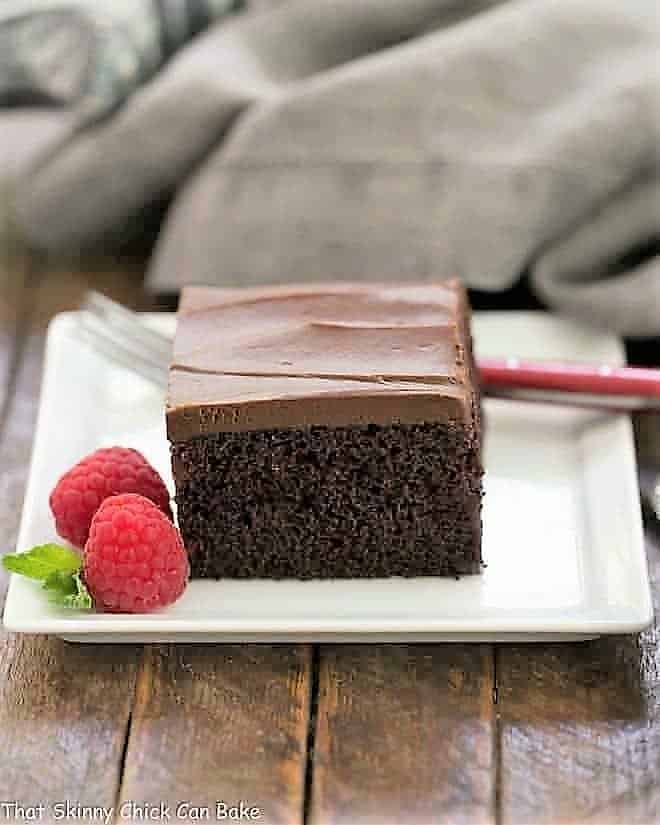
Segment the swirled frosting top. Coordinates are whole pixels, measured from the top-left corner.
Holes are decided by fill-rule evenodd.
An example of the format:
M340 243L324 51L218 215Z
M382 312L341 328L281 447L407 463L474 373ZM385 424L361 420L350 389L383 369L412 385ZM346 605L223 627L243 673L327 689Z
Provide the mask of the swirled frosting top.
M176 441L216 432L323 425L334 426L420 422L447 419L466 420L471 414L472 387L469 351L468 309L465 292L457 281L415 285L355 284L347 283L238 289L187 287L182 294L170 376L167 415L169 437Z

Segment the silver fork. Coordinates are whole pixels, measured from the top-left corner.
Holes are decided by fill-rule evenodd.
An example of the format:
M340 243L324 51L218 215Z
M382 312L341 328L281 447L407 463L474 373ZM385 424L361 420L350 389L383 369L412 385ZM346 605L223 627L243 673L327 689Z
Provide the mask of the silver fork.
M139 374L160 388L167 386L167 374L172 352L172 337L150 327L143 316L126 308L98 292L90 291L87 295L78 319L78 332L82 340L109 359Z

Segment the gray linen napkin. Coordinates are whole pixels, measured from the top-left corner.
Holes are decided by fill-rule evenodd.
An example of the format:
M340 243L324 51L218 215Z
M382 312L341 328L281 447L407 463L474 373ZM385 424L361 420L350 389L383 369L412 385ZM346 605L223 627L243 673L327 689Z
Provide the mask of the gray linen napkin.
M81 118L94 119L107 114L156 71L171 54L211 22L240 6L239 0L116 0L100 3L96 0L0 0L0 103L36 102L74 106Z
M630 336L657 336L660 332L660 176L637 181L624 191L616 195L540 255L533 269L533 283L539 296L558 309L606 327L614 320L618 332ZM630 264L620 258L632 258L637 249L640 260Z
M105 122L61 142L24 176L17 203L22 227L33 242L50 249L88 243L167 191L178 190L151 264L151 285L172 290L187 282L233 284L334 279L397 280L459 276L470 286L493 291L511 286L524 270L531 269L533 286L547 302L565 312L631 335L660 335L660 262L654 242L659 236L660 14L655 0L517 0L499 3L428 0L289 0L262 14L245 14L215 26L182 51ZM631 253L641 249L646 256L630 265Z

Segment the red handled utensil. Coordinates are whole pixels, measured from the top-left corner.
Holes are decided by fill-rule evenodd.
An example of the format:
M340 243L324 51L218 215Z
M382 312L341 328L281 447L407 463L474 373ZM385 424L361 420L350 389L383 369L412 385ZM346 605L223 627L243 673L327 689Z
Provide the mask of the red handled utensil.
M598 409L626 411L633 410L660 411L660 369L584 364L550 361L531 361L515 358L479 358L478 365L484 394L488 396L560 404Z

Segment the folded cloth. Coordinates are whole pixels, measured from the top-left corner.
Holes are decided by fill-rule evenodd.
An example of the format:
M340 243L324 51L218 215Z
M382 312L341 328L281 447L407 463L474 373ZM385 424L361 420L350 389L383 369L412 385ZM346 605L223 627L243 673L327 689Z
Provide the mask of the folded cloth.
M10 245L15 240L11 214L14 197L15 180L23 174L28 174L34 160L41 155L46 148L70 134L74 127L70 113L55 108L43 107L9 109L0 114L0 277L2 273L2 265Z
M616 195L599 210L579 224L540 255L533 268L533 283L540 297L558 309L606 327L615 318L617 331L628 336L657 336L660 332L660 178L638 181L627 190Z
M235 0L115 0L101 4L96 0L3 0L0 4L0 103L43 102L74 106L87 118L98 118L114 108L158 69L169 55L213 20L241 4Z
M515 0L500 3L433 0L289 0L264 13L240 15L215 26L184 49L107 121L78 133L44 156L23 179L18 199L19 219L28 238L49 249L90 242L165 192L178 190L152 259L150 278L153 288L175 290L185 282L235 284L336 279L405 280L459 276L470 286L492 291L509 287L528 269L533 286L549 305L630 335L660 335L660 259L657 254L660 117L660 18L654 0Z

